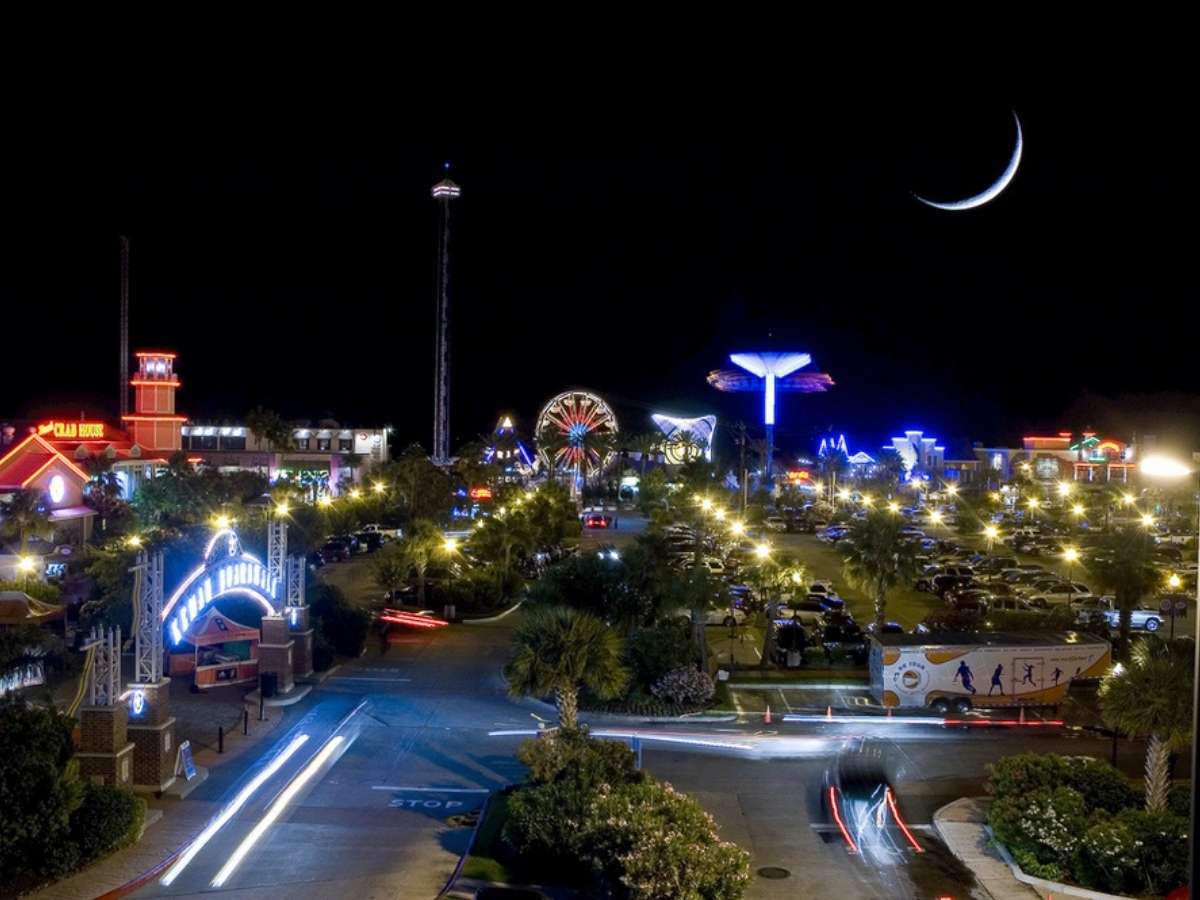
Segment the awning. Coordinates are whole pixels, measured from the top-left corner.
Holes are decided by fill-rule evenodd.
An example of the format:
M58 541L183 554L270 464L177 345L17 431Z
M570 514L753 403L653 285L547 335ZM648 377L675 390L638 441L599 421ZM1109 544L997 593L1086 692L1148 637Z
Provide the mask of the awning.
M61 521L92 517L97 515L96 511L90 507L83 505L52 509L49 514L49 518L53 521Z

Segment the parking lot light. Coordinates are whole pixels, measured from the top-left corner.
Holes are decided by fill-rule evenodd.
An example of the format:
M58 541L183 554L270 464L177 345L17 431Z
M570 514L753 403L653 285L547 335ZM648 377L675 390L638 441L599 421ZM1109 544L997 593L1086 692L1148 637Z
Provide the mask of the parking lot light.
M726 510L719 508L713 509L713 514L714 518L718 521L723 521L726 517Z
M982 530L987 540L987 548L990 553L994 546L995 541L999 538L1000 532L996 525L988 525Z
M1141 522L1144 527L1151 528L1155 525L1155 519L1153 515L1149 513L1146 513L1141 516Z
M382 482L376 482L373 486L373 490L378 494L384 493L386 489L386 485Z
M947 494L951 497L957 497L959 489L956 484L950 484L946 486L946 490Z
M1072 507L1071 511L1074 516L1078 517L1082 517L1086 514L1086 510L1083 504L1079 503L1075 503Z
M739 520L736 520L731 522L729 526L731 534L735 536L741 536L745 531L745 524Z
M768 544L760 543L755 546L754 551L756 558L763 560L767 559L770 555L771 550Z
M1172 573L1167 580L1167 582L1169 589L1176 591L1180 589L1182 585L1182 580L1178 574Z
M356 500L360 499L363 493L358 488L350 489L349 495L351 499Z
M324 508L330 507L333 503L333 498L328 495L322 495L317 501L317 505Z
M888 511L894 514L898 514L901 508L898 502L893 500L887 504Z
M1069 482L1064 481L1058 483L1057 488L1058 494L1062 497L1066 497L1073 491L1073 484Z
M126 541L127 545L132 548L140 548L143 544L143 538L139 535L135 534L128 537Z

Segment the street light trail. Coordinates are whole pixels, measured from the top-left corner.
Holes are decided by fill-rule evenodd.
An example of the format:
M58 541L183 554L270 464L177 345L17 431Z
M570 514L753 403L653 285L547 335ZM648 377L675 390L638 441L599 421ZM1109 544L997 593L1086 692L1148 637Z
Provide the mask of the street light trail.
M310 737L306 734L300 734L281 752L228 804L224 808L197 837L179 859L163 877L160 882L163 886L170 886L194 858L220 829L239 811L256 791L284 765L287 761Z

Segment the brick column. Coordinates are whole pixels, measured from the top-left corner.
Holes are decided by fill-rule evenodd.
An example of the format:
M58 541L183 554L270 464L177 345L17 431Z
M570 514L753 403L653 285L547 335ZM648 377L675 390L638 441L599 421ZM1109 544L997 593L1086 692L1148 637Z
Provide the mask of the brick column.
M259 645L259 672L275 672L278 677L278 689L280 693L290 692L294 688L293 665L293 649L294 643L289 634L287 621L283 616L271 615L263 617L261 627L262 639Z
M134 745L133 784L135 790L147 792L163 792L175 779L175 763L177 752L174 717L169 714L170 679L165 678L154 684L133 683L126 687L130 693L128 734ZM140 713L138 699L141 694Z
M81 777L95 782L121 786L132 785L134 744L127 737L127 708L122 702L112 706L87 706L80 709L80 749L76 754L79 764Z
M313 650L314 630L311 626L309 616L310 611L308 605L287 608L286 612L290 634L294 643L293 662L293 670L294 676L302 678L312 674L313 670L312 655Z

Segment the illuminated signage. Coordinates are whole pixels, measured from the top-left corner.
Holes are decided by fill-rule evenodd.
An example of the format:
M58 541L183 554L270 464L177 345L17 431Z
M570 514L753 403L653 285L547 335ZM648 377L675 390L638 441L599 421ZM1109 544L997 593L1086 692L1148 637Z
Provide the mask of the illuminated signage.
M493 493L490 487L485 486L470 487L469 494L470 499L477 501L489 501L493 499Z
M789 483L796 484L809 481L811 477L811 473L806 470L788 470L785 475Z
M55 439L76 440L105 439L106 425L102 422L74 421L49 421L38 424L36 433L40 436L50 436Z

